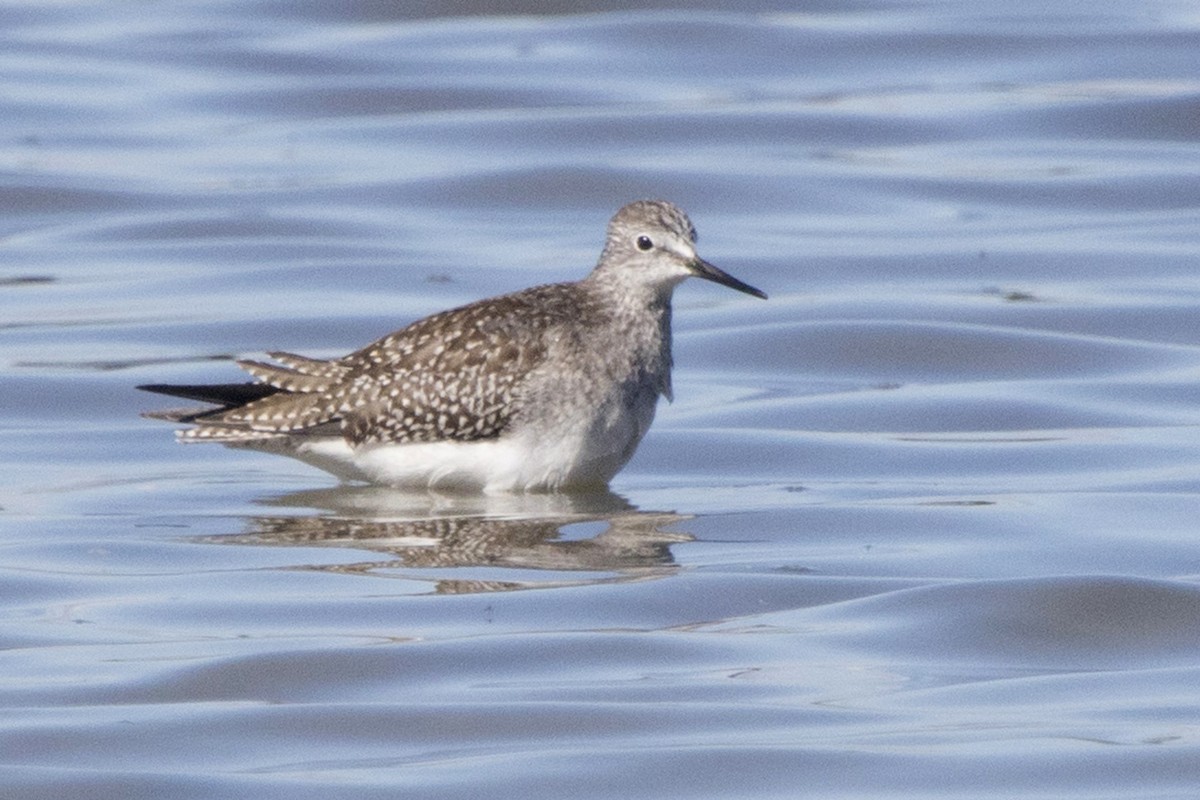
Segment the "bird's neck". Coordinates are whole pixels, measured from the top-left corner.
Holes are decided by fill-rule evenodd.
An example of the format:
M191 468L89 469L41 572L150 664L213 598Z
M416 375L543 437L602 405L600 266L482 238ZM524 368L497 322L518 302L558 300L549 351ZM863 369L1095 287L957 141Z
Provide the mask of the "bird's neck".
M665 315L669 322L670 306L673 292L679 281L664 283L641 283L629 280L629 276L618 271L601 267L592 272L583 281L589 289L604 297L607 305L617 313L638 316L648 315L658 317Z

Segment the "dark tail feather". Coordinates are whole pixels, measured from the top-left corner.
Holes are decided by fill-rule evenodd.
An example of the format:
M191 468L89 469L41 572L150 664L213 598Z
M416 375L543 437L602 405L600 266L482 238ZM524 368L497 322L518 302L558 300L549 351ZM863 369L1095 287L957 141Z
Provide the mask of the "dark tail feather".
M279 393L281 389L262 383L247 382L232 384L193 385L150 384L135 387L148 392L215 404L227 408L235 408L255 400Z

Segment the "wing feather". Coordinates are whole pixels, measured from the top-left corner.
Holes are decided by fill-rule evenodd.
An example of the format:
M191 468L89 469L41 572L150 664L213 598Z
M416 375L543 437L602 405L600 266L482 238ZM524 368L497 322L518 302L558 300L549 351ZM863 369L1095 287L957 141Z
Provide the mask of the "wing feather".
M242 389L215 392L206 387L143 387L152 390L217 403L220 407L178 418L199 426L182 434L186 441L241 441L313 433L327 435L335 424L350 444L428 442L447 440L466 441L499 437L513 422L527 378L543 363L546 353L563 329L595 310L583 306L569 284L552 284L462 307L428 317L338 360L322 361L280 351L268 354L277 364L243 360L239 365L261 382L241 385Z

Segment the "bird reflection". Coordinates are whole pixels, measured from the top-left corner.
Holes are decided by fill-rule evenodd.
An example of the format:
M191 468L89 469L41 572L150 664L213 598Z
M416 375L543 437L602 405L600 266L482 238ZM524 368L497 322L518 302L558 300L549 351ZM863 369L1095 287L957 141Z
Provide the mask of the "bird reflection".
M204 537L209 543L349 548L383 554L386 558L350 563L303 565L303 569L433 580L437 593L455 594L658 578L678 569L669 546L693 540L689 534L666 531L662 528L691 518L673 513L642 512L611 492L576 495L461 496L403 492L377 487L339 487L294 493L264 502L277 508L320 509L320 514L276 514L251 517L247 533ZM492 568L547 572L543 580L524 573L512 579L495 579ZM454 576L421 574L423 570L454 570ZM488 567L488 577L470 574ZM586 576L570 577L561 573L590 573Z

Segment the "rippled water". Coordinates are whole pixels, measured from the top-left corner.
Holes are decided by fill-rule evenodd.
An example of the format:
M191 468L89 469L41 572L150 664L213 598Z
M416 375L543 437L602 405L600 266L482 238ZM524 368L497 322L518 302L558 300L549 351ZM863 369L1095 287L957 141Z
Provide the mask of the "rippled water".
M4 4L0 15L0 641L0 796L27 798L760 797L1185 798L1200 785L1200 75L1200 14L1191 2L963 3L682 4L641 11L618 4L211 2ZM606 496L471 499L338 487L324 473L272 456L174 444L169 427L137 416L161 404L135 384L236 380L232 359L277 349L336 356L431 311L529 284L580 277L596 258L609 214L641 195L674 199L693 215L705 257L772 294L767 304L695 281L677 291L676 398Z

